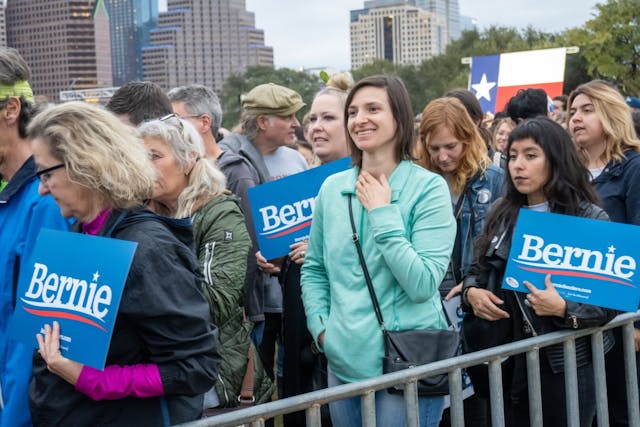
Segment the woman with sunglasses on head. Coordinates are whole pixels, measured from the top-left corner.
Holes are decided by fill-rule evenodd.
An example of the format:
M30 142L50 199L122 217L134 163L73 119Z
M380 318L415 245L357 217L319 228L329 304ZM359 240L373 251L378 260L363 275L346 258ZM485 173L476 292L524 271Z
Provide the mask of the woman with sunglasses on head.
M202 293L197 261L192 249L192 230L189 223L160 217L144 208L144 202L151 196L155 175L142 141L132 135L131 129L105 110L80 102L72 102L49 108L34 118L28 129L40 178L40 194L52 194L64 217L76 219L74 231L137 242L137 248L124 286L103 372L63 357L60 352L60 334L64 332L57 323L45 326L45 333L37 335L39 350L33 361L33 376L30 388L31 411L34 425L86 426L91 425L122 425L153 426L174 424L198 419L201 415L203 395L216 381L218 357L216 350L216 334L212 328L207 303Z
M319 349L325 353L329 366L328 384L332 386L380 376L383 372L383 336L354 241L350 211L364 258L387 330L446 329L438 289L447 267L455 231L448 190L443 178L411 162L414 143L413 115L408 94L401 80L390 76L372 76L358 81L345 101L345 123L354 168L328 177L318 194L306 258L302 268L302 292L308 327ZM404 396L383 390L375 394L377 425L406 426ZM333 426L361 426L362 420L359 397L329 403ZM420 426L436 426L441 418L444 397L419 397Z
M640 225L640 141L636 135L630 110L621 94L612 86L601 80L594 80L577 87L569 96L568 128L583 157L583 162L590 172L592 184L605 210L612 221L630 224ZM612 425L628 425L627 401L621 328L614 329L615 345L606 358L607 382L610 421ZM634 332L636 356L636 365L640 363L640 324L636 323Z
M204 276L203 289L209 303L212 322L219 327L219 351L221 358L218 379L213 390L205 395L205 409L222 408L234 407L243 399L262 403L269 400L273 389L250 339L250 327L243 317L242 305L248 252L251 244L238 199L225 189L226 178L216 165L205 157L203 141L193 126L188 122L172 114L140 125L138 130L146 146L157 174L152 196L149 205L152 210L166 216L176 218L191 218L199 264ZM249 387L242 388L248 363L253 363L254 383Z
M494 205L486 220L485 226L476 246L476 261L464 281L463 300L477 317L493 322L502 319L511 319L514 340L565 329L579 329L603 325L616 315L616 311L562 299L556 290L549 275L545 278L544 289L538 289L525 282L531 293L527 294L505 290L502 299L485 288L492 276L497 277L496 282L501 284L519 210L523 209L607 220L607 214L596 205L597 198L588 180L588 172L581 163L577 152L568 134L561 126L546 117L526 120L511 132L507 148L508 158L506 195ZM543 422L545 426L567 426L563 350L562 343L541 349L540 366ZM513 376L504 389L507 425L526 426L529 422L529 407L526 360L524 354L514 356ZM576 339L580 426L591 426L595 414L595 390L589 336ZM605 333L604 347L606 352L613 346L612 334Z

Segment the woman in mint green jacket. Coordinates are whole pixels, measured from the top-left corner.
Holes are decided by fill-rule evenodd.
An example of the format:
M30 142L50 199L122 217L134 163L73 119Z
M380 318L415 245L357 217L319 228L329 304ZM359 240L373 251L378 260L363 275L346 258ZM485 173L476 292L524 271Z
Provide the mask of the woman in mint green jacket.
M398 330L448 327L443 317L438 289L449 261L455 235L455 227L448 188L442 177L410 162L414 141L413 116L408 94L401 80L391 76L372 76L359 81L346 99L345 118L354 167L347 171L331 176L324 183L317 198L308 249L302 271L302 291L308 327L317 344L326 354L329 365L329 387L382 375L383 339L353 241L348 209L350 196L357 230L387 330ZM376 415L378 425L403 425L405 418L403 396L382 391L376 392ZM334 426L360 426L361 420L359 397L330 403L331 416ZM437 426L442 412L443 397L419 397L421 426Z

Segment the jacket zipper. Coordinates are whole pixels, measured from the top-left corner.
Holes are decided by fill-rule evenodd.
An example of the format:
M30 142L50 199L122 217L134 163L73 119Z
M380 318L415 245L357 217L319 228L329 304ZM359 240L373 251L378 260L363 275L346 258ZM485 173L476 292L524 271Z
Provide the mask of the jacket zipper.
M538 335L525 311L523 306L522 305L516 293L515 298L522 313L525 321L533 336L538 336ZM515 295L515 291L513 291L514 293Z
M215 242L207 242L205 245L205 259L203 268L204 272L205 280L208 285L213 286L213 281L211 275L211 266L213 259L214 252L215 246Z

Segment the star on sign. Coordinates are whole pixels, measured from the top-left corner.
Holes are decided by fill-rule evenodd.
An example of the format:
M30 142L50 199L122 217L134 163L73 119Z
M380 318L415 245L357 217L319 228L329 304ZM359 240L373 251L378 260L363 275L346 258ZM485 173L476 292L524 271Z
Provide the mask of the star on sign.
M608 253L615 253L616 248L612 245L608 247Z
M487 101L491 101L490 90L496 86L497 82L488 82L487 77L485 73L483 73L480 82L471 85L476 92L476 98L479 100L484 97Z
M98 271L97 271L93 274L93 278L92 280L94 283L98 283L97 282L100 276Z

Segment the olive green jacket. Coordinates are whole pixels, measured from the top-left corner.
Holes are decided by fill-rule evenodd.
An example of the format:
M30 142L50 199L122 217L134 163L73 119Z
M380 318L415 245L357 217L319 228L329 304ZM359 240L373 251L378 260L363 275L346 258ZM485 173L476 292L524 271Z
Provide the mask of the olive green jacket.
M232 407L238 404L237 400L245 373L249 348L253 345L250 338L251 323L244 319L242 307L248 251L251 244L239 203L235 196L223 194L210 201L196 212L193 217L193 227L199 263L204 275L204 293L209 303L212 320L219 327L219 343L218 350L222 359L215 388L222 407ZM257 404L269 401L273 390L273 383L266 373L255 350L254 396Z

